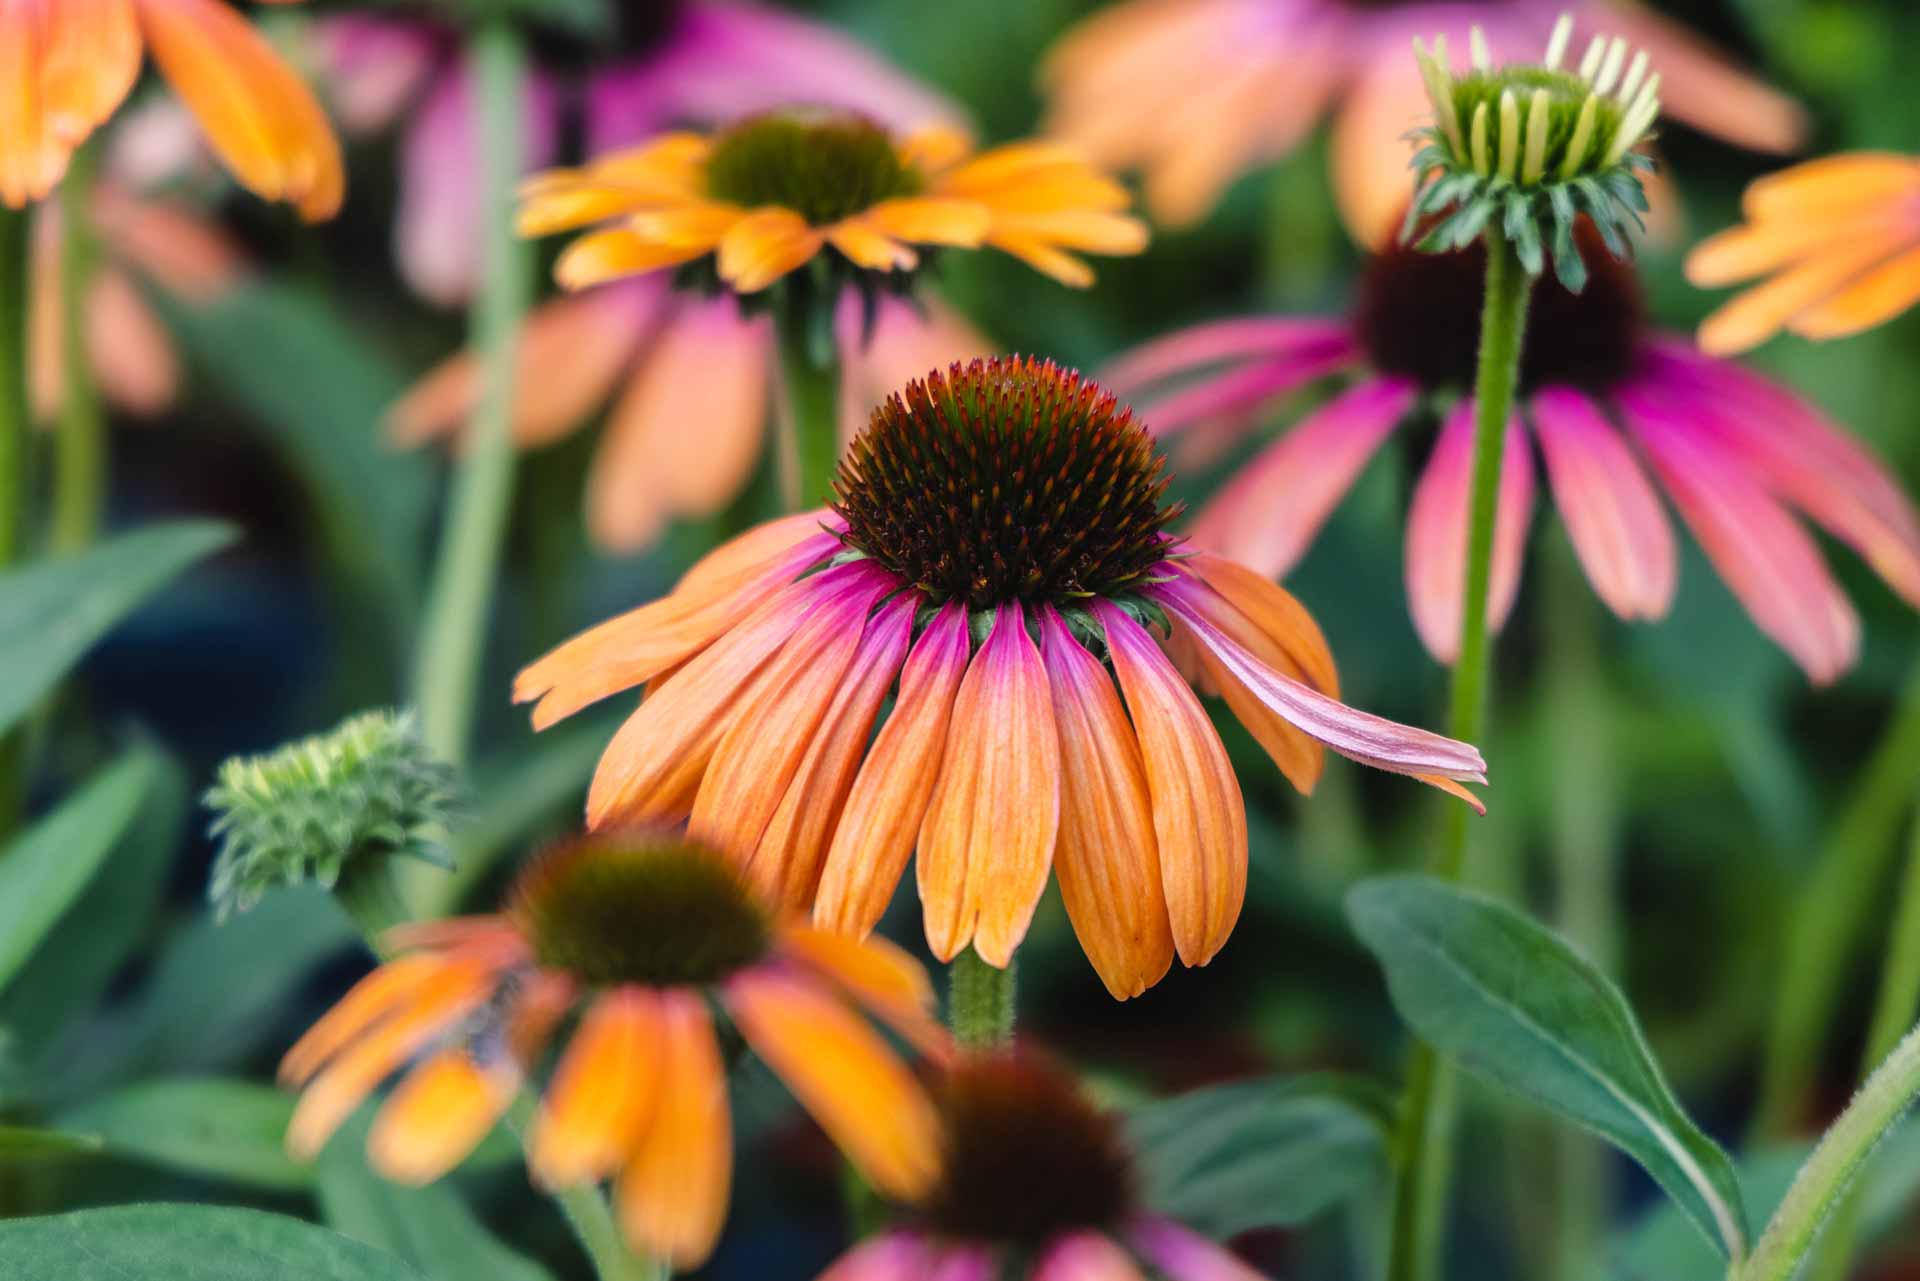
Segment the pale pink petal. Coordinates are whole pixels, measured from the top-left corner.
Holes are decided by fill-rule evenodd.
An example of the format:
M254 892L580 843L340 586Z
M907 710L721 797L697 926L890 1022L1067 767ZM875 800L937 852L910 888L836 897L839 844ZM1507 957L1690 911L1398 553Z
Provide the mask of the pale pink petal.
M1666 614L1678 579L1675 542L1657 493L1622 438L1584 394L1566 386L1539 390L1531 399L1531 418L1545 461L1556 505L1587 576L1600 598L1624 619L1654 619Z
M395 120L424 85L426 79L448 50L446 34L428 23L357 15L323 18L314 23L311 36L317 47L329 101L343 127L351 132L366 133L385 128Z
M1442 663L1452 663L1459 653L1464 596L1474 428L1474 405L1462 400L1443 427L1412 500L1406 527L1405 578L1414 625L1429 652ZM1497 632L1512 609L1517 593L1535 487L1533 468L1523 429L1516 419L1506 432L1487 608L1488 626Z
M1295 565L1377 449L1412 406L1419 392L1409 379L1387 378L1363 382L1309 416L1254 460L1200 512L1192 528L1193 541L1271 577L1279 577Z
M1167 1219L1154 1217L1137 1222L1128 1233L1129 1242L1170 1281L1266 1281L1263 1276L1221 1246Z
M1096 1230L1081 1230L1057 1238L1044 1247L1029 1273L1030 1281L1144 1281L1143 1273L1130 1255L1111 1238Z

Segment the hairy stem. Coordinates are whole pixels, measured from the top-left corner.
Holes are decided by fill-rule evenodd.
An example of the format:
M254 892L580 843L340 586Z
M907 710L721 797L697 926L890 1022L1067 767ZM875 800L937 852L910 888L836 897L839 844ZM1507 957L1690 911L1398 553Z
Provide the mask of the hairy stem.
M1490 650L1487 605L1505 435L1514 404L1531 282L1510 245L1495 227L1486 232L1487 270L1475 394L1475 413L1461 646L1453 677L1449 733L1456 739L1475 743L1483 737L1490 679ZM1396 1187L1389 1281L1427 1281L1436 1276L1452 1166L1452 1137L1457 1086L1453 1069L1424 1044L1414 1049L1399 1140L1400 1172ZM1467 854L1467 810L1458 804L1450 807L1434 873L1449 882L1462 879Z
M830 301L817 299L804 278L788 281L788 293L775 309L786 422L792 435L791 450L798 475L789 495L798 511L823 506L830 499L839 456L838 415L840 368L830 326Z
M100 251L92 222L92 200L98 143L91 143L74 152L61 187L61 252L60 285L62 396L56 449L50 543L56 555L83 550L97 538L104 503L106 464L105 423L87 342L88 301Z
M1015 1016L1015 971L1012 962L1003 970L990 965L970 947L956 956L949 969L949 1023L959 1043L967 1048L988 1048L1005 1044L1012 1039Z

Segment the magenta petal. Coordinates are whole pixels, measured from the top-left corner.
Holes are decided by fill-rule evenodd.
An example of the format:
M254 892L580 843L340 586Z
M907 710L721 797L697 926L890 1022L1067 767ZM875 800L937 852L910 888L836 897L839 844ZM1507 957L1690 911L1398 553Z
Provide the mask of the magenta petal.
M1190 532L1195 543L1277 578L1295 565L1383 441L1413 405L1418 391L1408 379L1384 378L1365 382L1347 391L1302 421L1256 458L1200 512Z
M1118 396L1131 396L1162 381L1195 375L1215 364L1273 357L1307 348L1354 344L1350 329L1344 322L1292 317L1248 317L1193 326L1133 348L1103 370L1100 381Z
M1354 709L1272 669L1208 621L1203 611L1191 604L1193 594L1213 590L1192 575L1180 572L1174 581L1155 585L1151 595L1192 629L1192 633L1252 695L1285 720L1342 755L1371 766L1395 773L1485 783L1485 762L1474 746Z
M906 1232L891 1232L864 1242L844 1254L819 1277L817 1281L923 1281L929 1266L929 1247L921 1238Z
M1128 1252L1112 1239L1100 1231L1082 1230L1058 1237L1044 1247L1029 1273L1030 1281L1144 1281L1143 1273Z
M1168 1219L1154 1217L1139 1221L1129 1230L1128 1239L1136 1250L1171 1281L1265 1281L1260 1273L1214 1242Z
M1458 657L1462 628L1462 604L1465 590L1474 410L1472 401L1462 401L1447 419L1414 494L1406 526L1405 578L1414 625L1426 648L1439 661L1450 664ZM1510 613L1517 594L1535 483L1524 431L1516 419L1506 432L1486 617L1490 628L1497 631Z
M1678 576L1675 540L1656 491L1624 441L1588 397L1573 388L1553 387L1540 390L1531 400L1531 419L1544 456L1554 498L1574 548L1595 591L1616 614L1626 619L1663 617L1670 606Z
M1155 434L1163 437L1188 428L1221 423L1244 430L1255 425L1261 413L1275 397L1354 364L1357 354L1351 342L1341 335L1317 342L1304 344L1263 357L1254 363L1198 381L1158 400L1138 398L1134 410Z
M1629 386L1618 392L1619 405L1680 512L1723 578L1762 630L1784 648L1817 684L1829 682L1851 665L1857 655L1860 628L1856 614L1828 570L1811 537L1749 472L1743 459L1710 434L1678 415L1670 399L1647 387Z
M324 18L314 23L312 31L330 103L345 129L358 134L383 129L394 121L419 91L446 51L447 34L428 22L354 15Z

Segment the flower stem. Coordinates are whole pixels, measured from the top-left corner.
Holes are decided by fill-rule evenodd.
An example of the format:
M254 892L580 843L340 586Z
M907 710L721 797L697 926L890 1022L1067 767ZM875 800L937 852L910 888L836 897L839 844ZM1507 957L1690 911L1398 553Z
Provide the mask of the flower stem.
M592 1261L597 1281L665 1281L670 1272L664 1265L635 1253L627 1244L615 1220L605 1194L594 1184L580 1184L553 1190L551 1194ZM530 1093L523 1091L509 1108L509 1124L523 1142L536 1116L536 1105Z
M949 1023L959 1043L966 1048L990 1048L1011 1042L1015 1018L1015 970L1012 962L1004 969L991 966L971 946L956 956L949 969Z
M30 269L30 219L26 213L0 206L0 569L13 565L19 558L26 483L26 459L30 412L28 392L26 337Z
M775 308L786 421L792 436L792 454L797 469L796 483L789 486L789 497L796 510L809 510L829 502L839 457L838 425L839 361L831 326L832 299L821 300L805 276L787 282L788 292Z
M524 54L517 34L505 20L493 20L477 29L468 43L480 136L485 139L483 204L485 276L470 319L484 372L483 391L454 480L416 662L415 687L425 741L438 757L457 764L467 760L487 621L513 494L515 463L511 430L515 352L520 324L529 300L528 258L514 228L514 193L523 159Z
M1821 844L1811 876L1796 898L1781 966L1776 976L1777 1003L1768 1041L1755 1132L1758 1137L1780 1137L1791 1130L1810 1087L1837 990L1855 952L1855 942L1864 935L1866 918L1879 904L1898 825L1920 779L1920 666L1915 666L1892 721Z
M1505 434L1513 410L1531 283L1511 246L1495 227L1486 232L1487 268L1475 393L1475 413L1461 646L1453 677L1449 734L1460 741L1477 742L1483 737L1490 675L1490 651L1487 606ZM1410 1067L1399 1141L1401 1163L1395 1197L1389 1281L1428 1281L1436 1274L1452 1164L1452 1138L1457 1087L1453 1068L1424 1044L1416 1046ZM1437 877L1458 882L1465 870L1468 816L1465 807L1454 804L1447 813L1443 842L1433 867Z
M60 268L62 401L56 447L50 543L55 554L75 553L92 544L98 535L105 492L106 447L104 418L87 343L88 296L94 279L99 249L91 218L98 143L90 143L75 151L61 185L61 264Z
M1889 948L1863 1057L1863 1076L1893 1051L1920 1004L1920 822L1916 822L1894 919ZM1863 1210L1863 1189L1856 1189L1838 1206L1821 1239L1817 1258L1809 1270L1808 1281L1846 1281Z
M1736 1281L1792 1281L1827 1218L1877 1144L1920 1093L1920 1028L1916 1028L1897 1044L1826 1133L1803 1166L1747 1262L1734 1273Z

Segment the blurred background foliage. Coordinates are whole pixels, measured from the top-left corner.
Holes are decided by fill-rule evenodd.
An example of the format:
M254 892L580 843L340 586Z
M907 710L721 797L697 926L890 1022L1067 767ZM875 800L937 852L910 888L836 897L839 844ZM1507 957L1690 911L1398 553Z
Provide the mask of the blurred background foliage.
M355 144L349 205L336 224L302 229L286 211L235 198L219 209L262 268L238 294L206 308L157 299L187 361L186 395L163 419L113 423L112 526L191 516L229 522L240 538L148 602L86 659L79 688L59 704L42 802L119 756L148 778L100 877L76 900L0 1007L0 1122L54 1119L95 1139L52 1163L0 1163L0 1188L15 1213L167 1196L313 1212L444 1275L536 1278L578 1266L557 1216L532 1197L508 1148L472 1163L448 1189L376 1188L345 1140L314 1170L274 1162L287 1102L268 1085L278 1052L366 963L338 911L318 892L281 893L217 929L202 899L212 852L197 798L221 757L260 750L402 696L432 524L445 490L444 458L384 445L381 415L411 379L462 342L464 316L425 308L397 282L390 256L392 142ZM1914 616L1850 554L1831 561L1865 619L1863 661L1834 687L1815 691L1756 630L1690 546L1671 618L1631 629L1610 618L1578 579L1558 521L1537 517L1519 608L1499 647L1493 784L1480 847L1502 849L1512 895L1574 938L1621 981L1677 1088L1706 1127L1732 1146L1750 1115L1786 920L1920 656ZM1022 955L1022 1027L1080 1060L1116 1098L1172 1091L1263 1071L1361 1071L1391 1081L1406 1046L1375 967L1351 936L1339 902L1356 876L1424 861L1436 810L1419 790L1336 761L1311 803L1294 795L1224 715L1220 725L1248 791L1254 867L1245 917L1222 956L1122 1007L1106 998L1051 896ZM1101 262L1097 287L1075 294L992 254L947 258L930 283L998 344L1091 368L1134 343L1193 321L1263 310L1331 312L1343 307L1358 260L1334 217L1320 142L1242 181L1197 229L1160 234L1145 257ZM775 509L770 477L721 517L681 525L650 555L609 559L588 549L578 503L591 433L524 457L505 587L489 629L474 812L461 840L463 901L482 905L525 847L569 825L609 716L533 736L505 696L513 668L580 627L659 593L712 542ZM1458 1259L1472 1277L1634 1275L1624 1235L1652 1198L1642 1174L1510 1108L1475 1107L1467 1117ZM1869 146L1920 152L1920 8L1903 0L1661 0L1664 9L1804 99L1817 123L1810 153ZM1446 680L1417 644L1401 591L1402 519L1414 460L1386 450L1289 582L1325 625L1351 702L1413 723L1439 724ZM1032 69L1061 30L1095 6L1077 0L819 0L801 7L856 34L966 106L987 141L1031 133L1039 116ZM832 1151L756 1076L739 1119L750 1152L714 1277L803 1276L830 1258L844 1234ZM1751 359L1843 421L1920 488L1920 312L1842 344L1778 340ZM1733 221L1741 188L1773 163L1668 125L1660 146L1686 200L1683 234L1646 250L1641 271L1659 325L1688 331L1717 299L1687 287L1676 266L1686 244ZM1363 1276L1385 1185L1307 1232L1259 1234L1248 1251L1283 1277ZM1884 940L1852 937L1813 1121L1846 1100ZM1920 1275L1912 1204L1883 1207L1877 1276ZM1610 1226L1565 1223L1560 1187L1597 1179ZM225 1092L213 1108L140 1093L196 1085ZM169 1133L156 1116L222 1116L220 1132ZM889 919L896 938L919 939L910 892ZM1179 479L1189 498L1216 483L1213 472ZM1910 787L1882 842L1911 820ZM474 1230L476 1214L512 1245Z

